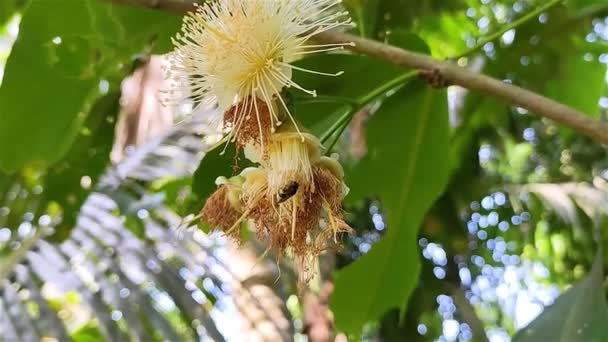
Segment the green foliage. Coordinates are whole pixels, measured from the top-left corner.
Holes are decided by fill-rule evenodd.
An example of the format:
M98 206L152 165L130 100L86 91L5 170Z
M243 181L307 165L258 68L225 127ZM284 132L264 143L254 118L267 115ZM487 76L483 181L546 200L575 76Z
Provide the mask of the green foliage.
M170 37L179 26L179 18L164 13L117 6L94 0L87 0L74 3L61 0L35 1L26 9L22 19L20 34L7 63L5 76L0 91L0 169L11 173L28 162L41 161L47 164L58 161L69 149L86 117L86 113L94 98L99 95L98 84L104 78L112 82L126 73L125 69L135 54L145 51L167 51ZM29 100L23 101L24 93Z
M592 268L587 277L564 293L548 310L515 336L515 341L602 341L607 334L604 323L608 320L601 253L590 268L594 247L591 227L599 226L607 211L608 155L604 147L524 111L474 93L451 96L452 131L449 126L446 90L434 90L413 79L416 73L360 54L321 54L296 62L297 67L328 73L345 72L337 77L322 76L294 70L293 80L307 89L318 91L315 99L290 88L293 113L304 128L321 137L338 139L356 112L363 110L371 114L366 124L368 154L358 162L338 147L351 191L345 201L361 212L346 216L348 220L369 219L368 203L377 200L388 229L367 254L335 273L335 290L330 300L337 327L358 339L364 325L375 320L381 340L387 311L400 327L391 331L396 339L417 341L417 324L424 323L429 330L424 340L436 339L441 333L442 323L436 311L436 298L450 288L463 286L458 269L468 266L474 279L481 272L469 260L472 254L488 265L504 267L487 246L501 239L513 255L531 263L544 264L550 275L541 281L563 288L582 278L585 269ZM9 227L14 233L28 215L32 224L43 212L63 219L53 240L68 238L79 210L90 190L81 186L81 179L93 187L108 164L118 106L117 84L148 54L168 52L171 37L179 27L180 18L165 12L118 6L99 0L35 0L0 0L0 32L13 14L22 12L20 34L7 63L0 99L0 228ZM557 4L542 19L537 15L513 30L512 42L501 35L510 24L548 2L517 0L481 2L477 0L344 0L344 4L358 26L352 32L443 59L467 53L458 63L492 76L539 92L601 120L606 120L607 111L597 105L606 94L606 66L598 61L608 45L601 37L587 38L592 26L604 25L606 19L592 20L608 13L606 0L572 0ZM192 177L159 179L150 186L155 193L140 198L130 193L110 193L119 207L108 215L123 220L120 228L146 240L146 224L134 215L143 208L152 212L164 201L181 216L199 212L206 198L216 189L215 180L218 176L231 176L247 165L232 145L221 145L207 153ZM481 196L496 191L513 192L511 202L499 208L473 209L476 215L499 214L510 230L489 226L483 239L466 228L465 219ZM431 261L421 262L418 238L442 245L447 254L446 279L435 278ZM498 325L513 334L515 327L496 302L484 301L481 328ZM75 341L103 340L96 326L87 324L73 335ZM191 334L190 319L180 319L189 306L179 302L169 314ZM376 233L369 222L349 222L358 232L353 241ZM518 227L509 219L523 212L532 217ZM459 303L455 320L469 319ZM8 244L0 246L0 260L11 252ZM594 184L573 189L567 185L583 181ZM209 307L217 300L204 288ZM176 284L169 295L180 295L180 284ZM178 277L167 273L165 281L169 284ZM491 44L474 44L490 37ZM353 246L345 252L354 260ZM182 191L190 185L191 193ZM182 299L192 299L188 292Z
M470 34L477 32L477 28L473 22L462 13L458 14L446 14L423 17L416 26L416 32L428 43L432 50L432 55L441 59L457 56L468 49L466 43L462 38L463 32Z
M448 160L447 155L449 130L445 97L447 93L429 88L419 82L415 82L390 97L377 113L373 116L369 124L368 142L369 152L347 179L352 188L350 201L370 196L379 196L388 216L389 232L369 253L336 274L336 292L332 297L331 306L336 315L336 323L339 329L352 333L359 333L361 328L366 322L380 318L384 312L395 307L403 309L411 292L416 285L420 267L417 249L417 231L425 213L443 190L448 178ZM368 176L373 174L380 181L371 182Z
M555 78L548 83L548 95L562 103L577 109L596 118L599 116L598 100L604 94L606 87L605 74L606 76L606 66L595 59L588 61L581 55L565 56L560 61Z
M44 180L44 194L45 200L58 204L62 212L62 223L56 228L55 239L60 240L66 238L76 222L80 207L88 195L90 190L94 188L99 177L106 168L109 162L109 158L114 136L114 126L119 109L119 95L115 91L101 98L94 104L86 121L80 129L74 144L64 158L50 167Z
M357 29L362 36L371 36L375 33L377 18L377 11L380 1L381 0L346 0L344 3L354 21L357 25Z
M91 324L87 324L89 325L84 326L73 333L71 337L75 342L96 342L101 341L105 338L101 333L97 327Z
M5 0L0 3L0 33L3 32L3 27L15 13L17 13L26 1L27 0Z
M238 166L238 158L234 144L227 145L223 142L205 154L193 176L192 185L192 189L193 193L196 197L195 201L198 203L192 203L198 213L203 206L205 201L217 188L215 181L218 177L222 176L227 178L231 177L234 171Z
M604 279L603 268L603 255L600 250L589 274L585 279L568 290L558 298L554 304L546 309L544 313L515 335L513 339L514 342L552 341L577 342L596 342L605 341L608 331L606 324L608 320L608 307L603 286Z
M568 0L568 5L572 6L573 8L585 10L607 8L607 7L606 3L602 0Z

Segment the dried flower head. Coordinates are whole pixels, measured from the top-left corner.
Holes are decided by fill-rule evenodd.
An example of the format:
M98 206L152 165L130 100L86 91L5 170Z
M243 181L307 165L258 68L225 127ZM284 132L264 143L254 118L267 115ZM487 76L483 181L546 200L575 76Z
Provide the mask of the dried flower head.
M186 94L198 103L206 101L218 102L222 110L233 111L227 116L232 135L238 136L241 130L247 131L257 126L257 131L271 131L283 121L282 115L272 104L277 99L286 116L293 120L285 103L278 93L285 87L293 87L315 96L315 90L305 89L292 80L292 73L294 69L317 74L333 75L300 68L290 63L307 54L344 48L343 44L313 45L307 43L315 34L351 23L346 13L338 10L341 0L218 0L206 2L184 18L182 30L174 40L176 49L170 57L170 65L167 69L168 77L174 85L169 92L169 97ZM264 142L261 133L259 142Z
M218 229L224 232L225 234L238 240L240 231L233 228L239 225L241 219L243 208L241 201L241 197L243 178L239 176L228 179L224 177L219 177L216 181L218 188L207 200L200 214L201 219L206 223L210 225L212 229Z
M353 229L344 221L342 204L341 203L348 190L343 182L343 170L341 166L336 160L326 157L322 157L313 167L314 192L308 192L309 196L303 206L299 211L298 219L302 220L308 215L315 215L315 225L308 227L306 244L303 250L293 249L293 255L298 271L298 279L301 284L306 284L314 277L317 270L315 263L318 256L332 246L339 246L338 233L352 233Z
M320 156L320 144L317 138L308 134L303 134L304 140L296 132L285 132L272 135L267 158L261 158L259 150L249 146L246 150L248 157L262 164L262 168L247 175L243 188L244 197L250 211L248 216L254 223L259 235L268 240L270 247L293 257L299 265L301 280L308 281L313 274L311 262L333 243L338 244L337 237L339 233L352 231L343 218L342 200L348 191L343 182L344 173L340 164L334 159ZM248 189L256 183L254 191Z
M259 237L268 241L269 247L275 250L281 255L290 255L298 265L300 283L307 283L314 274L313 264L317 256L332 246L339 244L337 237L339 233L353 231L344 221L341 202L347 191L343 181L344 170L336 160L318 155L319 145L317 140L307 136L309 140L303 142L297 133L277 133L285 135L272 142L271 147L278 142L281 151L273 151L278 154L263 161L262 167L254 167L243 170L240 175L230 179L220 178L218 183L219 188L207 201L201 215L204 221L218 227L228 236L239 242L240 224L246 220L252 222ZM279 177L285 186L278 191L270 185L272 177ZM284 177L279 173L282 169L288 177ZM298 184L294 179L303 183Z

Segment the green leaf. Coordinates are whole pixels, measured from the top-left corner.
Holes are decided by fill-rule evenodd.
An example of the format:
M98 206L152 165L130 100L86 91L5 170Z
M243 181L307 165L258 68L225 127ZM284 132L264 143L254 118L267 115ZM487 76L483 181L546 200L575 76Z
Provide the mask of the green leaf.
M580 9L584 11L599 11L608 9L608 4L603 0L568 0L567 5L575 9Z
M468 7L464 1L458 0L429 0L419 1L397 0L380 0L379 8L376 12L378 16L376 27L378 32L383 33L387 30L393 29L398 27L406 29L410 29L421 17L428 16L436 16L443 12L453 10L460 10L462 13Z
M531 342L544 341L567 342L596 342L605 341L608 334L608 311L603 284L604 279L603 270L603 254L598 252L589 275L579 283L570 288L556 300L554 304L549 307L538 317L525 328L519 331L513 338L513 342Z
M368 154L347 178L351 191L351 201L371 196L379 196L386 214L389 228L385 237L371 249L369 253L337 273L335 279L336 290L332 296L331 307L335 314L338 328L349 333L359 333L361 328L366 322L380 318L387 310L394 308L404 309L408 298L417 283L420 267L417 240L418 228L426 212L441 193L447 183L449 166L448 149L449 128L446 91L431 89L419 81L410 84L388 99L370 120L368 131Z
M417 35L408 30L404 30L399 28L391 29L386 33L385 42L391 45L399 47L407 50L421 53L426 54L430 54L430 50L427 42Z
M62 223L55 228L55 233L52 238L56 241L60 241L68 237L71 230L74 226L82 204L96 184L98 179L109 164L109 156L112 146L114 135L114 127L119 109L119 99L120 95L116 92L112 92L98 100L93 107L86 122L80 130L75 143L63 159L50 167L44 181L44 196L45 200L54 202L60 205L62 210Z
M105 337L98 328L97 326L91 323L87 323L87 324L81 327L77 330L72 333L71 338L76 342L89 342L102 341Z
M219 146L207 153L203 158L193 176L192 190L197 196L199 200L203 201L213 193L216 188L215 181L217 177L224 176L228 178L232 175L235 162L234 156L236 152L233 144L230 144L225 152L222 153L224 146ZM201 203L198 209L202 208L203 203Z
M17 0L4 0L0 2L0 33L3 32L4 27L14 14L18 12L18 11L22 6L23 1Z
M238 170L246 167L251 166L251 162L242 158L242 153L237 154L234 144L229 144L224 151L225 143L222 143L208 152L203 158L193 176L192 187L192 191L196 198L197 203L192 210L200 211L205 201L217 188L215 181L218 177L223 176L229 178L236 174Z
M606 88L606 83L605 79L606 71L606 65L602 64L595 58L591 61L586 61L581 55L574 55L561 61L556 77L548 83L548 95L564 104L571 106L594 117L598 117L600 112L599 107L599 99L603 95Z
M7 62L4 79L0 91L0 169L11 172L30 162L37 161L52 163L60 159L68 150L85 118L93 99L99 95L98 84L104 78L112 80L121 78L135 55L144 51L165 51L169 46L169 36L179 28L179 18L162 12L117 6L102 1L90 0L75 1L46 0L33 2L24 12L20 27L20 33Z
M469 48L463 38L467 35L475 36L479 33L476 24L463 13L450 14L444 13L445 14L422 17L417 25L416 32L429 44L433 56L440 59L447 58L458 55Z
M378 16L378 10L379 0L345 0L344 4L353 19L357 25L357 29L361 36L372 37L376 31L376 24Z

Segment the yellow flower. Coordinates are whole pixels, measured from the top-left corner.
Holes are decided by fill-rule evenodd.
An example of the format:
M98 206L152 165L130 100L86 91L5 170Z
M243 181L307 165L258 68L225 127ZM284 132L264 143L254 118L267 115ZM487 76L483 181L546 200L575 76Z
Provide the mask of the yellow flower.
M315 91L302 88L292 80L292 70L328 75L289 64L307 54L344 48L343 44L331 45L312 45L307 43L315 34L334 28L350 24L347 13L337 10L342 0L217 0L206 2L184 18L182 32L174 39L175 51L169 58L171 63L166 72L173 85L170 95L185 94L197 103L217 101L223 111L234 111L224 118L224 126L231 130L231 138L238 135L240 130L255 127L259 130L259 141L263 144L267 137L266 131L274 132L274 128L283 122L283 113L294 120L279 93L285 87L292 87L315 96Z

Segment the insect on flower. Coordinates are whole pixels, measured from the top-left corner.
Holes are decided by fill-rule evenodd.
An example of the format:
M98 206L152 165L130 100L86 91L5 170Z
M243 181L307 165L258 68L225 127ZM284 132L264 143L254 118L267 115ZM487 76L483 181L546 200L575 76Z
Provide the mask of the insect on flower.
M285 202L296 194L299 188L299 183L295 181L291 181L279 191L278 195L278 199L277 203L279 204Z
M223 127L229 131L229 141L235 141L242 146L251 141L263 145L268 142L269 136L285 119L295 121L280 94L284 87L292 87L314 96L317 92L302 87L292 80L293 70L331 76L336 76L342 73L330 74L301 68L290 63L304 56L312 53L342 49L345 44L329 44L319 45L309 44L309 40L316 34L338 27L352 25L347 13L339 10L340 0L219 0L206 2L184 18L182 29L173 41L176 48L169 58L169 66L165 69L172 86L168 93L168 103L180 103L184 98L176 98L183 94L198 104L217 102L224 112ZM245 136L239 137L243 131Z

